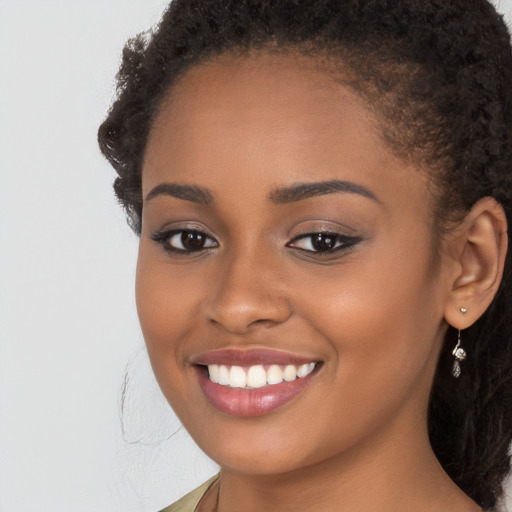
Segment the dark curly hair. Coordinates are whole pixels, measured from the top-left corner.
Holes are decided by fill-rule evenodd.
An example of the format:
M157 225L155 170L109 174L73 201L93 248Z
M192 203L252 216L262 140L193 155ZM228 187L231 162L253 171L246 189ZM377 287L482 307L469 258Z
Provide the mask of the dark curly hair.
M165 94L190 66L226 53L246 54L253 51L298 52L327 63L342 64L349 86L368 101L378 118L384 140L397 155L429 170L437 199L436 221L440 231L482 197L491 196L500 202L512 227L512 63L509 34L502 18L487 0L173 0L157 28L139 35L127 43L118 77L117 97L99 131L99 147L118 173L114 190L125 208L132 228L140 234L142 209L141 176L145 148L153 120ZM510 464L508 451L512 435L512 304L509 295L512 291L511 256L509 251L502 285L487 312L465 332L465 346L472 350L459 381L450 376L455 331L450 328L440 358L429 405L429 432L434 452L450 477L483 508L493 508L503 493L502 485Z

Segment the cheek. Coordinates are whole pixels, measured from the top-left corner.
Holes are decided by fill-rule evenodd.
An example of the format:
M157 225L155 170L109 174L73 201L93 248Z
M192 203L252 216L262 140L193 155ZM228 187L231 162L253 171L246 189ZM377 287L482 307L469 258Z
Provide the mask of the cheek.
M137 265L136 288L136 296L137 308L141 327L151 361L158 379L159 368L172 367L184 364L180 357L187 335L187 328L191 323L186 321L196 313L198 284L192 285L185 276L186 271L185 267L171 267L166 260L165 254L155 257L153 248L149 247L141 240Z
M307 283L296 296L297 311L329 342L332 359L337 362L331 377L339 383L344 379L355 384L351 389L359 389L361 394L382 389L385 385L388 389L400 387L406 390L428 364L430 374L435 366L440 331L443 316L437 281L429 267L429 247L407 252L408 258L403 260L392 255L387 259L384 250L378 256L353 261L341 266L336 272L330 271L330 278L304 275L302 281Z
M163 394L180 419L188 423L186 419L190 413L189 408L190 403L195 403L199 397L193 395L190 386L190 379L194 379L193 371L186 363L184 352L191 339L191 326L195 325L191 318L197 319L197 291L199 287L188 278L184 267L177 272L161 257L154 258L152 250L141 246L137 265L136 292L137 307L141 328L154 374Z

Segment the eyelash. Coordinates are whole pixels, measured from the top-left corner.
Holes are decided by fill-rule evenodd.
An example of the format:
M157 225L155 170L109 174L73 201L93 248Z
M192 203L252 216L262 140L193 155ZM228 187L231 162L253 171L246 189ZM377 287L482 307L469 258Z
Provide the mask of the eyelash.
M162 246L168 252L182 256L203 252L203 251L218 247L218 243L212 238L202 231L197 229L173 229L154 233L151 235L151 239ZM196 249L188 249L184 247L184 235L188 234L189 238L192 235L203 237L205 238L206 242L213 242L214 245L200 247ZM178 248L171 245L171 240L176 237L180 237L179 241L183 248Z
M155 242L163 246L166 251L181 256L185 256L210 250L219 247L218 242L201 230L193 229L174 229L153 233L150 238ZM362 240L361 238L344 235L335 232L323 231L316 231L298 235L285 245L287 247L294 248L303 252L325 257L337 253L341 253L351 249ZM204 237L206 245L193 249L187 249L184 245L184 235L200 237ZM335 247L324 250L314 250L314 243L313 236L330 239L334 239ZM312 249L309 249L295 245L300 241L309 239ZM175 237L175 243L179 242L182 248L178 248L170 244Z
M309 253L319 257L327 257L334 254L346 252L351 249L362 240L362 238L350 236L334 232L321 230L319 231L311 232L302 234L296 237L287 243L287 247L295 248L305 253ZM325 250L317 250L306 249L302 247L297 247L296 242L309 240L309 245L314 249L314 238L324 237L327 239L332 239L335 245L333 248L329 248Z

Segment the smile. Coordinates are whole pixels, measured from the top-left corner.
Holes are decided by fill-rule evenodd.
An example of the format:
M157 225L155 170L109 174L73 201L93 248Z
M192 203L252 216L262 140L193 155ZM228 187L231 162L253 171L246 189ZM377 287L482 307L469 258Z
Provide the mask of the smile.
M221 412L232 416L251 417L269 413L287 404L304 391L323 366L322 362L285 352L264 349L248 350L225 349L206 353L193 358L192 362L203 394L214 408Z
M253 389L257 389L267 386L271 386L279 384L284 381L288 382L292 382L299 378L303 378L310 374L315 369L316 363L310 362L299 366L291 364L285 365L255 365L248 367L244 367L235 365L213 364L207 366L208 370L208 375L211 382L232 388Z

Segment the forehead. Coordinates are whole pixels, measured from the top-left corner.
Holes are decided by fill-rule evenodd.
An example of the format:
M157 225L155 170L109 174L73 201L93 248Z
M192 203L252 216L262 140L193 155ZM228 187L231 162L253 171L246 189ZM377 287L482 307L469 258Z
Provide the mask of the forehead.
M343 83L344 75L320 68L313 59L299 55L275 55L261 53L248 57L224 56L189 69L166 97L157 115L149 138L143 172L143 185L145 192L161 179L199 183L213 189L229 183L229 187L260 186L265 178L269 188L292 182L345 179L370 187L392 169L393 173L411 173L409 166L395 158L383 143L376 118L367 103ZM419 179L418 171L413 174Z

